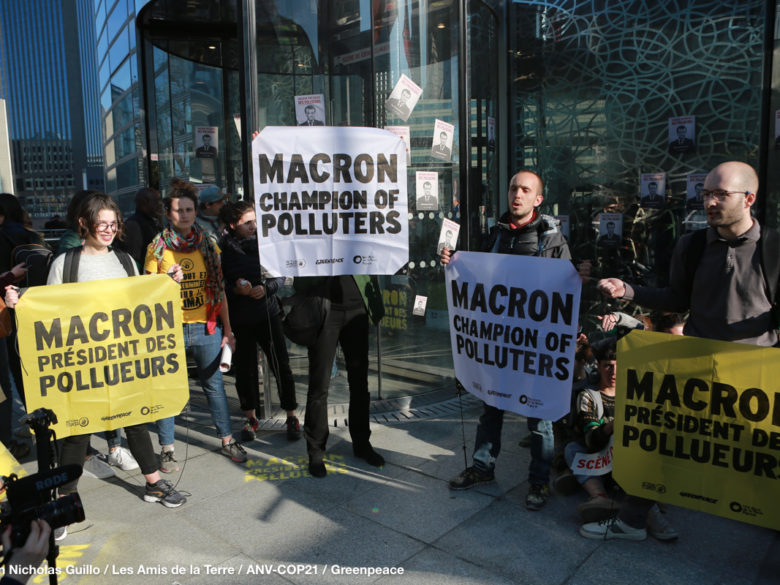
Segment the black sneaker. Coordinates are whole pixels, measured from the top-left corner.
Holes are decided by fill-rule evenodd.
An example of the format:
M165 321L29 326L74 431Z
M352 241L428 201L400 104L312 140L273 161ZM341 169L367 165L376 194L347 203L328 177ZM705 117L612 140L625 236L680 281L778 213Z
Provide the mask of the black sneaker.
M181 506L186 502L186 498L174 489L170 481L161 479L154 484L146 483L146 487L144 497L145 501L150 503L161 502L165 507L174 508Z
M469 489L477 485L491 483L495 481L494 471L483 471L473 466L467 468L460 474L449 481L449 488L452 490L464 490Z
M545 485L531 485L528 493L526 497L526 508L533 511L539 511L545 506L549 492L549 488Z
M300 423L297 417L293 416L288 416L286 420L286 433L288 441L295 441L300 439L302 435Z

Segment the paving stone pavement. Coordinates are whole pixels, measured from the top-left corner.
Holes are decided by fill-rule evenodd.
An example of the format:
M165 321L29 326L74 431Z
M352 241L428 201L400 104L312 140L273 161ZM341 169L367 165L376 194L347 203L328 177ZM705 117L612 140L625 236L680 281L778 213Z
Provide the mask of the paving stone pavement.
M143 502L143 477L137 471L106 480L82 478L79 488L88 520L71 526L59 555L60 582L85 585L226 584L275 584L576 585L767 585L780 583L780 541L775 531L670 506L666 516L682 535L676 543L591 541L579 536L576 507L586 496L552 496L544 510L531 512L524 507L529 452L517 444L527 432L523 417L507 415L495 483L459 493L448 490L447 480L464 469L464 453L470 455L480 408L475 400L465 399L463 414L446 399L425 407L425 416L397 417L384 424L372 423L372 443L387 461L381 470L353 458L348 432L342 422L331 429L327 478L308 477L305 443L287 441L282 425L270 421L246 447L250 460L239 465L222 456L199 388L193 385L190 410L177 417L176 454L182 465L181 472L167 476L189 500L176 510ZM233 389L228 387L236 435L242 423ZM95 435L92 445L105 452L105 442ZM47 583L47 577L39 576L30 582ZM35 471L34 463L26 462L27 471Z

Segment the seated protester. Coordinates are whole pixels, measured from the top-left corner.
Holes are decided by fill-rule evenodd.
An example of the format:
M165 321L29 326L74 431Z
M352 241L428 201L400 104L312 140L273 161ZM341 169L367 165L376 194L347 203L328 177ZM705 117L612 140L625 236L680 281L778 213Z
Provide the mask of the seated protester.
M571 468L577 453L597 453L606 447L614 430L616 368L616 339L611 339L593 350L597 360L598 379L595 387L585 388L577 397L576 425L581 434L581 439L566 446L565 453L567 464ZM590 497L578 507L578 513L584 522L579 533L587 538L603 538L603 533L596 529L605 522L612 522L618 510L613 500L606 495L602 478L611 477L611 472L602 476L595 475L585 476L574 473L574 477L579 481ZM662 515L658 504L653 504L646 513L646 531L657 539L665 541L678 538L678 533ZM621 533L621 538L642 540L647 536L636 531L631 533Z
M174 177L163 201L167 224L148 246L144 267L147 274L175 272L179 281L185 280L188 287L182 289L182 316L186 356L195 361L200 382L208 403L212 418L222 445L221 453L237 462L247 462L247 452L233 438L228 403L219 366L223 346L229 344L234 350L235 346L225 294L219 247L214 239L206 234L195 222L198 199L197 189L193 183ZM161 471L168 473L180 470L174 455L175 419L171 417L157 421L158 437L161 447Z
M236 388L242 409L247 417L241 436L242 441L254 440L259 423L255 414L260 407L258 371L258 345L264 351L276 380L281 406L287 413L286 426L288 440L297 440L301 438L300 422L294 414L297 407L294 376L291 369L280 315L281 311L276 293L285 279L267 277L260 263L258 251L256 216L253 204L246 200L226 204L220 211L220 218L225 227L225 232L220 242L222 253L222 265L232 324L236 340L235 366Z
M613 433L616 374L616 339L609 339L593 349L597 364L596 378L586 379L577 396L574 417L574 427L576 439L565 446L564 456L570 470L577 453L597 453L606 447ZM598 521L612 514L616 509L615 503L607 494L602 477L590 475L580 475L575 472L574 477L588 493L589 499L578 507L578 513L584 522Z
M51 285L62 284L68 277L64 273L65 260L71 254L76 254L78 262L76 283L128 276L129 270L137 276L137 268L131 257L125 253L113 250L111 246L116 236L121 233L121 213L115 202L106 194L96 193L85 198L80 207L77 218L80 235L84 241L84 245L58 257L52 263L47 283ZM159 469L149 433L144 423L125 427L130 451L139 464L146 481L144 500L148 502L160 502L167 507L180 507L187 499L176 491L169 481L160 478ZM63 438L60 465L76 464L83 466L90 440L90 433ZM59 495L67 495L77 491L78 480L60 486ZM15 305L19 297L12 288L6 292L6 299Z

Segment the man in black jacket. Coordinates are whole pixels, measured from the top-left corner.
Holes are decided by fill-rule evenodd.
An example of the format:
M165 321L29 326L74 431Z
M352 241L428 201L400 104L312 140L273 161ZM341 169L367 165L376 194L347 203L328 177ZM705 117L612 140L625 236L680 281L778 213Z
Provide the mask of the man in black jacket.
M513 176L510 182L508 196L509 210L492 230L481 248L486 252L570 259L571 255L566 240L558 228L554 218L539 214L537 209L543 199L543 181L535 172L523 170ZM494 481L494 467L499 452L504 411L484 403L484 410L479 422L472 465L448 483L451 490L465 490L477 485ZM529 491L526 498L526 507L531 510L540 510L547 500L550 465L554 449L552 422L528 417L528 427L531 434L531 461L529 467ZM450 249L443 248L440 261L445 265L450 262Z

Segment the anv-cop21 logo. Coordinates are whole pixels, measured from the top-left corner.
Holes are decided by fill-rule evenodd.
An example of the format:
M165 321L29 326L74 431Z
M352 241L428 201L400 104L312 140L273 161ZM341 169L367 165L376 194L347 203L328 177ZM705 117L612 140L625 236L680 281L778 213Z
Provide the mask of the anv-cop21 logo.
M286 260L285 265L288 268L304 268L307 264L305 259L298 259L294 258Z
M358 264L371 265L376 262L376 258L371 255L365 256L359 255L353 256L353 263Z

